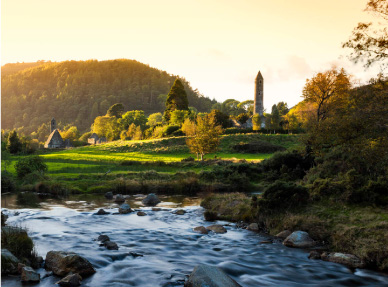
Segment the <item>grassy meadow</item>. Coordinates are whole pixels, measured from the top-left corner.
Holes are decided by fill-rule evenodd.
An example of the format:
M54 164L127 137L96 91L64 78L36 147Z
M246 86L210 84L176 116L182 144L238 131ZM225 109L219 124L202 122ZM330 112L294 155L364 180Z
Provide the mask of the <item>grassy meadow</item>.
M213 168L212 164L195 161L181 161L190 157L197 157L190 153L185 141L185 137L174 137L161 139L133 141L116 141L104 144L59 150L40 150L39 154L44 160L48 167L47 177L38 180L27 178L21 183L25 190L33 189L37 182L54 181L63 185L75 192L100 192L111 190L112 186L123 185L123 181L134 180L138 183L124 183L124 185L138 186L139 179L144 178L144 173L151 171L158 175L148 179L154 181L153 185L163 185L161 181L169 181L175 179L177 173L199 173ZM206 155L204 159L214 159L235 162L242 160L249 162L258 162L271 157L271 153L238 153L232 147L237 144L264 141L289 149L298 148L300 135L285 135L237 134L222 136L221 142L218 152ZM14 166L20 156L14 156L7 171L16 174ZM143 180L140 184L144 184Z

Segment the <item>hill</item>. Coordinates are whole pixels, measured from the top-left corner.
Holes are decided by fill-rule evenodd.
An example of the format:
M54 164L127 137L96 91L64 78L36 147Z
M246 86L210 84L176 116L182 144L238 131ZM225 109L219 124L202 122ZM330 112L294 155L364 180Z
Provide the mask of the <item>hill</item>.
M51 61L46 62L44 61L39 61L35 62L31 62L15 63L10 63L6 64L1 67L1 73L3 76L13 74L23 70L51 63Z
M89 129L95 117L105 114L108 108L115 103L122 103L126 110L144 110L147 114L164 110L165 95L169 92L176 76L133 60L119 59L120 60L99 61L95 60L79 61L24 63L2 66L2 129L18 129L25 134L37 131L39 127L49 122L53 116L60 123L59 127L69 124L76 125L81 132ZM188 96L189 104L201 111L209 111L214 101L201 95L197 90L193 90L188 82L181 78Z

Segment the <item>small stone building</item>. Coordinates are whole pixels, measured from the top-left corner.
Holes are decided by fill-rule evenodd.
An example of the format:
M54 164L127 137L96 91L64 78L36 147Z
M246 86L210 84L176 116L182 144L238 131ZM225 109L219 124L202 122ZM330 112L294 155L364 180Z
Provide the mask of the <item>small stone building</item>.
M88 143L91 144L96 145L94 144L99 144L106 143L107 141L105 137L101 137L100 139L96 133L93 133L88 139Z
M58 130L56 128L49 136L44 146L46 148L63 148L65 147L65 143L62 138Z
M44 148L65 148L72 147L72 145L69 139L68 139L64 141L59 132L59 131L56 127L56 122L54 118L52 118L50 126L50 134L44 146Z

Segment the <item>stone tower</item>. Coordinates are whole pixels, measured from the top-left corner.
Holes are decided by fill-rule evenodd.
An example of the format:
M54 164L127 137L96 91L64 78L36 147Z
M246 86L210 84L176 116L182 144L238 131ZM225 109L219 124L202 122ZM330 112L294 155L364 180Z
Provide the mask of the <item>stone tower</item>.
M50 134L55 130L57 129L56 124L55 118L52 118L50 128Z
M260 71L259 71L255 80L255 86L254 105L254 114L258 114L261 116L263 116L264 107L263 106L263 87L264 81Z

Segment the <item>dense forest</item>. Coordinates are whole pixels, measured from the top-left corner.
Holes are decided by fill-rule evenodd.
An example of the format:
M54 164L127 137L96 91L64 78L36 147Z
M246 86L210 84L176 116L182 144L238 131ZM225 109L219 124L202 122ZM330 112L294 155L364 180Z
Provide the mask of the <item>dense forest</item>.
M2 67L1 89L2 95L2 129L15 129L27 135L37 130L43 124L47 124L53 116L63 125L76 125L81 132L88 131L96 116L105 115L109 107L116 103L123 103L125 110L143 110L147 114L164 111L166 98L169 91L177 76L165 72L133 60L119 59L120 60L99 61L95 60L83 61L47 62L8 64ZM191 87L185 79L180 78L186 90L190 107L194 107L199 111L208 112L216 101L205 97Z

